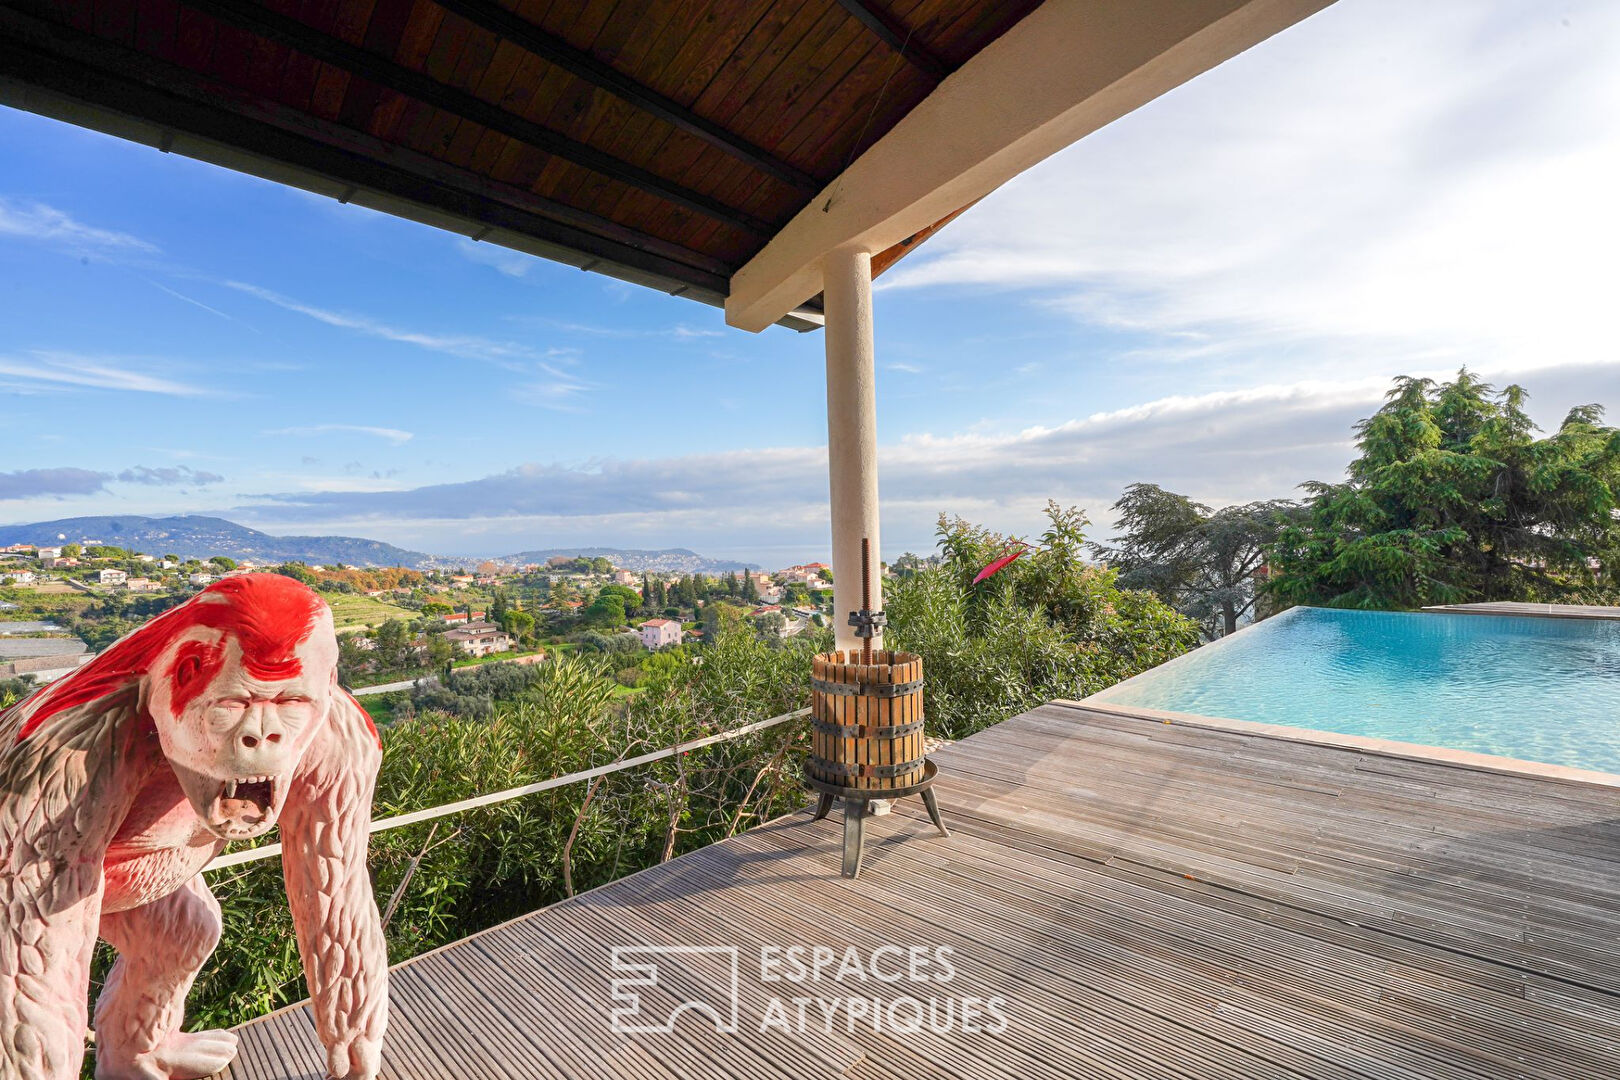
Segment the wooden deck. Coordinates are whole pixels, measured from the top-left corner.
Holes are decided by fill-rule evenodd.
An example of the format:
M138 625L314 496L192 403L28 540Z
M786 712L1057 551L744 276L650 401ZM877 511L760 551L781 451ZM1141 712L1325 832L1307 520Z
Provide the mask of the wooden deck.
M939 798L954 837L934 838L917 799L869 822L865 868L856 882L838 877L838 822L795 815L411 961L396 969L385 1075L403 1080L454 1078L903 1078L1465 1078L1620 1076L1620 787L1508 773L1100 712L1054 703L940 751ZM702 1015L684 1014L672 1034L626 1035L610 1031L610 947L647 944L740 946L741 1028L724 1036ZM1010 1024L1003 1034L874 1033L868 1021L826 1032L813 1007L806 1033L759 1032L769 996L866 996L886 1001L904 995L1005 997ZM760 945L847 945L952 946L956 978L941 986L761 983ZM321 1076L321 1057L303 1007L247 1024L233 1080ZM659 989L642 989L645 1012L656 1017L690 995L723 996L724 964L710 956L661 958Z
M1424 611L1463 614L1525 616L1536 617L1609 620L1620 619L1620 607L1518 602L1483 602L1466 604L1429 606Z

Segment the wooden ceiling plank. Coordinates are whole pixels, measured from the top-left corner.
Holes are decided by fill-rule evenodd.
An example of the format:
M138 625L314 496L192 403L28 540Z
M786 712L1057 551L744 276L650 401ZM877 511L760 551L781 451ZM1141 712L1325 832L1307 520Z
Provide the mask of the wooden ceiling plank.
M480 77L475 91L480 97L497 102L506 108L510 87L528 54L510 43L502 41L497 47L495 55ZM469 167L480 174L488 174L510 140L497 133L490 133L480 140L469 162Z
M551 159L519 141L508 138L491 166L492 174L507 182L532 190L532 185L547 161ZM547 72L560 77L562 73L556 69L548 69L544 63L531 54L523 53L516 71L498 99L504 108L521 115L527 110L538 85Z
M844 166L877 141L925 97L930 88L926 78L908 66L897 70L870 124L863 124L864 131L849 125L835 126L825 133L821 143L799 147L775 147L776 152L794 159L833 160ZM976 26L982 37L963 46L970 57L1002 34L1041 0L1023 0L994 5L997 21ZM913 18L939 18L954 9L955 21L980 22L978 15L985 9L967 0L922 0ZM837 109L836 105L828 104L827 109ZM852 75L851 83L858 82Z
M188 8L181 6L177 12L175 45L173 59L176 64L196 70L204 64L212 49L213 38L217 30L217 23Z
M837 0L837 3L874 35L937 83L942 81L952 73L953 68L930 51L905 24L899 22L872 0Z
M933 80L912 66L901 62L893 50L876 43L846 76L836 81L819 100L805 104L809 115L841 117L860 114L861 123L795 124L787 141L771 145L772 151L787 159L802 163L811 161L828 163L823 168L835 175L858 154L857 142L870 146L934 88ZM945 14L954 19L970 0L919 0L913 3L896 5L892 10L910 26L927 27ZM871 105L855 105L864 96L870 96Z
M166 59L173 59L178 17L178 3L174 0L141 0L137 13L134 46L140 51Z
M93 19L93 31L97 36L124 46L132 45L134 39L137 9L134 0L96 0Z
M351 44L315 33L306 25L259 7L253 0L186 0L187 4L251 32L270 37L335 64L374 83L410 95L534 145L554 155L651 191L667 200L767 237L775 230L772 224L738 212L703 194L619 160L500 109L473 96Z
M375 0L339 0L339 2L304 9L298 14L311 19L307 25L297 20L298 24L311 26L320 33L337 38L339 42L357 46L362 41L375 9ZM359 73L347 72L350 76L344 86L343 96L335 119L361 131L381 93L381 88L373 81ZM222 21L222 28L232 25ZM218 12L210 12L217 20ZM286 17L285 13L275 12Z
M604 114L598 130L602 135L612 132L604 146L617 156L633 157L655 172L702 178L701 190L711 194L724 188L728 174L748 176L756 186L781 187L725 152L672 127L651 114L615 100L613 109ZM622 65L637 71L666 70L684 56L693 57L684 47L691 41L696 24L707 14L707 2L700 9L685 3L665 5L657 33L641 35L638 50L626 49L621 55ZM600 199L593 200L593 207L612 218L653 222L661 230L679 232L693 217L676 208L655 206L629 193L611 205ZM691 159L707 155L710 167L706 170L689 168ZM772 215L755 215L773 221Z
M769 220L782 220L796 212L808 199L805 191L772 183L761 183L751 170L739 169L707 152L706 148L683 137L679 132L666 132L644 159L656 171L686 176L706 176L713 184L704 189L719 197L721 192L729 192L725 199L749 204L749 212ZM704 65L690 84L692 94L713 80L707 72L719 62L709 59L716 44L697 31L699 24L730 25L741 22L738 3L724 1L706 11L687 16L688 31L676 58L661 67L670 77L684 80L694 64ZM723 37L719 44L733 53L746 31L740 27ZM645 124L627 129L626 136L640 138L657 137L658 132ZM703 221L687 220L685 229L712 234ZM734 128L740 128L741 118L734 116L731 122ZM851 36L860 37L858 27Z
M444 14L443 9L425 0L416 0L394 54L395 61L418 70L422 68L438 36ZM378 130L378 134L402 145L413 145L421 130L429 121L428 112L415 99L401 98L397 107L391 109L389 122Z
M537 118L547 127L570 131L578 138L614 156L623 156L610 149L613 135L634 111L628 103L558 68L563 77L563 88L547 102L537 97L533 108L544 111ZM635 65L658 40L672 14L668 4L638 2L619 2L603 22L590 46L591 54L615 65ZM610 189L605 177L581 174L572 170L547 169L538 180L540 190L575 205L587 206L598 212L606 212L612 200L605 193ZM670 213L685 213L685 209L671 205Z
M779 0L768 6L742 37L732 53L697 94L693 105L709 114L734 116L737 110L783 62L795 37L807 31L825 12L823 0ZM714 242L720 231L716 223L692 221L683 235L704 238L704 242Z
M721 125L711 121L564 42L554 38L490 0L436 0L440 4L573 74L679 129L718 148L789 185L813 194L820 186L816 179L741 139Z
M734 117L739 130L749 129L755 140L779 140L781 133L774 128L788 129L788 122L781 110L791 108L805 88L816 81L847 47L861 38L860 27L852 25L836 8L826 7L812 24L794 34L780 60L766 76L752 87L746 98L737 102L728 114Z
M771 77L757 87L737 116L738 130L748 130L750 117L762 117L772 123L768 128L757 122L750 135L757 139L772 139L772 130L792 131L804 116L813 115L810 108L828 86L835 84L846 73L845 60L875 48L860 27L841 15L836 9L827 8L813 29L802 35ZM726 189L730 198L742 202L760 198L765 194L756 187ZM713 231L696 222L691 231L682 236L711 238ZM808 200L800 199L793 209L796 213ZM842 118L828 118L828 123L840 123Z
M832 125L817 131L806 129L801 133L806 142L780 150L797 158L811 158L836 162L836 170L840 172L859 156L860 152L877 141L928 94L931 87L927 77L906 65L894 72L880 101L874 96L872 104L862 109L863 117L861 124ZM893 55L876 52L864 62L861 72L851 77L851 84L858 79L876 79L879 83L888 78L894 60ZM840 95L835 93L828 107L840 103Z
M738 114L738 126L755 132L779 148L803 139L805 128L814 132L851 123L849 116L829 113L821 107L828 93L849 83L852 74L862 71L862 61L877 55L895 64L894 55L845 20L841 27L834 19L836 31L819 50L799 67L799 78L790 90L777 97L768 83ZM882 91L883 75L869 85L849 85L849 99L874 98ZM864 122L864 109L856 112L854 123ZM841 162L825 169L835 176Z
M407 110L413 119L409 131L401 129L413 148L437 158L442 156L452 140L461 119L423 101L421 109ZM438 81L448 81L453 75L468 24L439 10L439 22L419 69Z
M524 114L547 67L538 58L516 47L502 47L476 90L479 96L519 115ZM480 150L474 153L474 167L480 172L527 189L547 158L518 141L497 135L480 141ZM553 7L552 0L520 0L514 12L525 19L544 20ZM512 61L510 71L505 67L508 55ZM524 158L534 163L525 168ZM520 180L515 177L520 171L524 177Z
M48 8L52 17L77 30L87 33L95 33L95 0L55 0Z
M572 0L572 2L553 3L544 16L525 11L525 18L578 49L590 51L607 20L618 6L620 0Z
M937 52L946 58L961 57L963 62L1005 33L1041 4L1042 0L1006 0L995 5L963 4L955 19L941 24L929 34Z
M208 63L204 66L203 71L232 86L250 89L245 80L247 60L254 42L254 35L244 30L223 24L215 37Z
M734 116L755 89L778 68L791 49L793 41L817 22L825 10L820 0L778 0L767 17L761 20L711 86L705 90L693 107L707 115Z
M448 85L477 97L476 90L483 74L493 62L498 51L499 40L468 21L449 13L443 17L443 23L453 23L461 33L462 41L454 66L445 81ZM478 144L491 129L487 125L464 119L455 125L441 155L444 160L461 167L467 167ZM482 99L498 105L498 98Z
M293 50L282 48L280 52L280 66L274 77L273 89L269 95L282 104L306 108L314 86L316 71L312 61ZM302 17L305 0L272 0L271 6L295 17Z

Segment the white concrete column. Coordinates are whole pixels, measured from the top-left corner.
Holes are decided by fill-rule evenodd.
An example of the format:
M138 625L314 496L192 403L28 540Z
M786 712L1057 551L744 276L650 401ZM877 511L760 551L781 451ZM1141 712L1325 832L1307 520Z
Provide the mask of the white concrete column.
M835 608L833 617L837 649L860 649L861 642L848 624L848 615L861 608L861 538L870 539L871 608L882 610L872 293L870 252L852 247L831 251L823 260L830 493ZM881 636L873 639L873 649L881 648Z

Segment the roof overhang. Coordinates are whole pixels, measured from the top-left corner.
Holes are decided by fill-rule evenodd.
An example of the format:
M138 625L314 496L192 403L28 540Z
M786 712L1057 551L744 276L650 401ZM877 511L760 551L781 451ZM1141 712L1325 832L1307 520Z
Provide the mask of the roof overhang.
M850 246L893 261L895 249L910 250L919 234L929 233L1018 174L1098 129L1328 5L1333 0L1048 0L953 74L807 205L731 278L726 321L745 330L760 331L822 291L822 260L832 251Z
M836 248L859 247L880 273L988 192L1065 146L1331 2L1305 0L761 0L700 19L686 0L551 4L521 0L346 0L304 5L256 0L12 0L0 4L0 102L55 118L726 309L729 323L756 332L776 322L802 331L821 325L821 261Z

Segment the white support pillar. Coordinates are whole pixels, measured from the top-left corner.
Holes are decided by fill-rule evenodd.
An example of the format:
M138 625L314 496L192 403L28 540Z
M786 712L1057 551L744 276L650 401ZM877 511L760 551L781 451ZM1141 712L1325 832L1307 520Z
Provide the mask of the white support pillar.
M857 248L839 248L823 259L827 404L835 635L838 649L859 649L862 643L848 624L849 613L861 609L861 540L870 539L871 610L882 610L882 582L880 550L871 253ZM881 636L873 639L873 649L881 648Z

